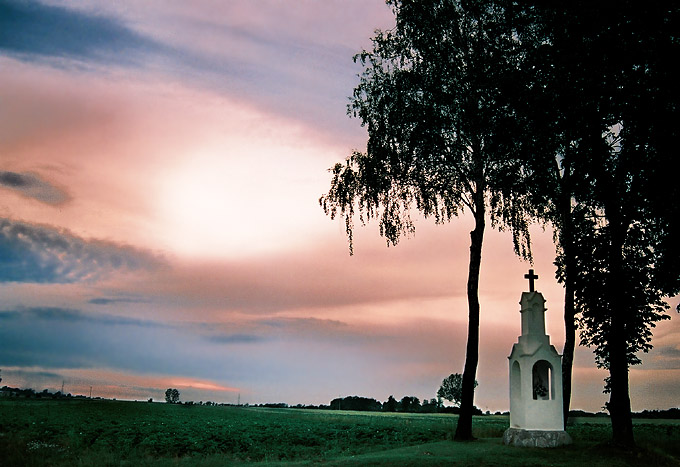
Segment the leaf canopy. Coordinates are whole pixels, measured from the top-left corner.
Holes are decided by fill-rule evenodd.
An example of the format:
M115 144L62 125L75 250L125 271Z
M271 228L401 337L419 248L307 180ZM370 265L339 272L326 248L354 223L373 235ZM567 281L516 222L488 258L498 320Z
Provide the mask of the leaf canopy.
M522 152L525 148L520 139L525 122L516 115L513 105L528 90L518 68L524 52L504 2L463 2L447 0L403 1L389 1L395 10L396 26L389 31L377 31L371 51L364 51L354 57L365 68L347 110L359 119L369 132L366 152L354 151L347 160L332 167L331 190L319 200L328 216L345 216L347 234L352 252L354 219L357 214L362 224L374 218L379 221L381 235L392 245L402 236L415 233L413 210L442 224L467 209L474 214L481 209L474 197L485 196L493 224L499 228L510 227L514 235L516 253L530 257L527 215L529 210L523 185Z

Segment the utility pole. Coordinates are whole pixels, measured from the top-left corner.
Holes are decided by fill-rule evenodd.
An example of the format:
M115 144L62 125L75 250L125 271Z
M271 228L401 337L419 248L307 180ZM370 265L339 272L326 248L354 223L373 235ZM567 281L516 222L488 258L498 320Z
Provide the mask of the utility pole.
M90 390L89 397L91 400L92 396L92 386L90 386Z

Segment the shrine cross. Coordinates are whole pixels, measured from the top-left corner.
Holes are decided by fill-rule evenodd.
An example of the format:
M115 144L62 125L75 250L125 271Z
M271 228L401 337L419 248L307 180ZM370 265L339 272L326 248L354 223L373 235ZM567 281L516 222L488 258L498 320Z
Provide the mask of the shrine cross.
M524 278L529 280L529 290L530 292L534 292L534 280L539 278L539 276L534 274L534 270L533 269L529 269L529 273L524 275Z

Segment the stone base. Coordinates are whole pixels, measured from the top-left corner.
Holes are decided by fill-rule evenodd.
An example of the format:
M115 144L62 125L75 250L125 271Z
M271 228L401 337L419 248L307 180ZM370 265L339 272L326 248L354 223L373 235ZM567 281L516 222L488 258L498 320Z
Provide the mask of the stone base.
M510 445L518 447L534 447L545 448L556 447L571 444L572 440L568 433L565 431L527 430L515 428L508 428L503 435L503 441L505 445Z

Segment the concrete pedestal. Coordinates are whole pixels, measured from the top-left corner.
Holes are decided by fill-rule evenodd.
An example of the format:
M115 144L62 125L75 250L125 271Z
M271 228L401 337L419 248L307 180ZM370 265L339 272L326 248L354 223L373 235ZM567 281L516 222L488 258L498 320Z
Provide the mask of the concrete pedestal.
M567 431L541 430L529 430L514 428L508 428L503 435L503 441L505 445L510 445L520 447L534 447L545 448L556 447L571 444L572 440Z

